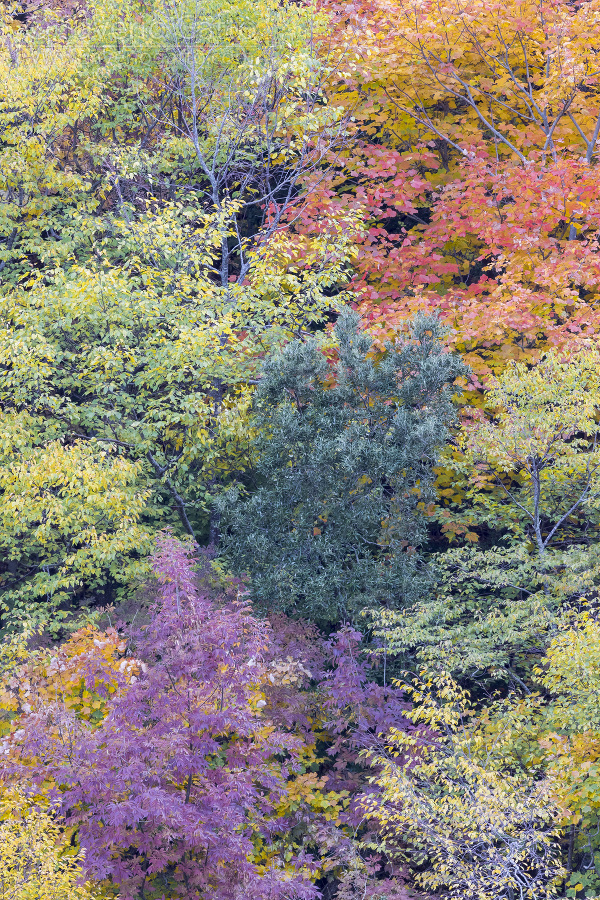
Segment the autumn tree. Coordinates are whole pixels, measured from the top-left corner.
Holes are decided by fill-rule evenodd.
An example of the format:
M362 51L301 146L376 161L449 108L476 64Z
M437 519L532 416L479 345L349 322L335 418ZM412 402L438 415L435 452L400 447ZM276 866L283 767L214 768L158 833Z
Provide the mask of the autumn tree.
M504 527L511 528L510 519L515 520L514 531L533 541L540 557L576 526L580 515L593 517L598 495L598 469L599 465L597 411L600 402L597 349L581 352L571 359L562 359L555 353L549 353L531 370L522 364L510 365L486 394L486 406L493 418L479 417L466 431L466 445L469 458L475 469L474 483L481 491L478 497L483 515L499 516ZM486 482L496 489L492 492L485 491Z
M561 854L565 875L562 893L571 897L594 897L600 883L598 867L598 816L599 812L598 749L598 718L596 710L598 679L598 623L594 604L588 604L582 613L565 615L561 628L553 638L532 674L533 693L515 692L503 699L490 700L477 710L471 706L470 717L464 723L471 737L470 747L474 758L490 772L512 771L530 775L537 787L547 798L547 809L551 810L556 834L560 836Z
M559 897L564 878L559 841L561 829L560 812L551 799L549 785L528 772L496 759L494 742L473 718L469 696L444 674L432 673L436 685L429 679L415 685L410 692L417 704L410 716L419 727L412 735L393 729L388 738L388 754L371 753L371 760L379 769L373 780L383 792L365 801L365 812L378 820L380 828L379 846L390 854L412 860L417 883L452 897L491 900L512 900L516 897Z
M125 897L153 896L168 890L171 896L210 895L216 898L234 898L242 888L273 897L313 897L316 893L299 866L282 866L277 859L262 862L253 852L270 833L269 818L284 795L288 769L294 770L294 742L263 719L262 671L269 626L257 620L231 595L218 605L196 586L190 556L193 549L165 536L154 561L160 585L146 625L130 636L135 652L114 665L119 643L98 637L75 667L58 658L46 671L54 680L75 681L67 691L30 691L18 724L4 743L9 752L3 775L19 772L41 790L50 778L59 789L57 814L76 830L78 842L85 851L84 872ZM94 651L97 644L109 651L104 656ZM86 696L95 709L86 709Z
M0 486L2 505L0 516L0 545L3 561L0 565L1 607L4 624L17 625L28 619L58 624L65 615L64 602L75 599L84 582L92 594L108 601L147 571L142 558L150 552L152 544L151 532L141 522L149 494L139 483L139 465L117 456L104 447L78 440L66 446L58 437L43 442L36 440L43 429L42 420L22 415L1 417Z
M271 898L314 898L320 881L364 884L376 897L378 888L402 895L403 880L386 871L385 863L357 843L362 815L357 804L366 787L366 766L358 756L385 725L405 726L407 704L401 690L373 680L373 660L360 651L361 635L348 627L327 639L312 626L278 615L270 621L252 616L244 586L223 573L202 553L203 568L198 572L196 547L165 534L153 557L155 579L145 584L144 603L136 609L134 624L118 629L87 624L58 645L32 647L30 632L4 639L0 647L0 726L4 790L17 783L39 805L52 801L56 824L72 836L73 854L85 876L96 879L102 896L153 896L167 889L173 896L206 895L236 899L241 891Z
M437 310L450 328L449 345L463 353L478 377L502 370L509 359L537 359L544 348L575 343L581 333L593 334L597 328L598 214L595 167L600 106L594 52L598 24L595 4L501 2L491 5L469 0L448 4L420 0L412 1L327 4L337 22L334 40L347 63L335 97L353 111L355 130L332 178L315 184L312 212L305 217L306 232L316 229L321 214L359 209L368 225L360 242L354 285L364 315L382 341L394 333L417 309Z
M187 0L149 4L97 3L85 12L43 4L32 10L25 27L17 27L9 6L4 13L0 65L7 88L0 111L3 126L2 277L10 283L28 269L28 263L69 265L69 258L87 259L94 251L94 239L110 230L110 210L118 209L125 218L134 219L147 200L183 200L191 189L202 211L221 215L236 200L233 229L223 226L216 274L223 288L249 271L248 249L265 243L279 229L281 217L302 199L304 176L317 170L327 154L343 143L346 114L342 107L329 102L326 88L336 68L316 51L315 42L326 33L328 17L311 6L281 6L272 2L198 5ZM111 246L120 260L119 247Z

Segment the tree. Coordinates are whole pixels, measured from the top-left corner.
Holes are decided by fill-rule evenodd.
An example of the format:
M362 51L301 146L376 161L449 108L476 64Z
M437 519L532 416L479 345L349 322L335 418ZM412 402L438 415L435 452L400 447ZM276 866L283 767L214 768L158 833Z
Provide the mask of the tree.
M56 439L44 443L36 441L43 429L43 421L17 416L0 416L0 426L3 430L0 452L0 495L2 499L0 518L0 584L3 627L14 626L22 619L31 619L55 625L66 615L64 604L86 586L89 591L102 596L109 585L118 590L134 583L148 571L142 558L151 551L151 535L140 521L145 510L148 492L139 486L139 465L120 458L106 448L80 441L69 443Z
M258 432L256 474L257 486L245 502L232 503L227 509L224 551L236 571L251 574L253 598L263 607L306 615L323 623L355 618L363 608L377 604L408 605L428 582L417 549L426 536L423 511L430 498L433 466L453 420L452 384L466 369L455 357L443 352L435 320L417 319L407 337L388 347L380 360L370 355L371 339L359 329L359 316L346 310L339 316L335 329L337 362L331 370L316 341L294 342L266 362L258 390L254 421Z
M133 220L147 200L184 200L191 190L202 212L221 216L227 210L235 225L224 224L219 237L219 259L215 274L225 290L234 279L244 280L250 266L248 250L265 244L279 229L282 217L303 198L302 178L319 167L327 151L343 142L346 116L341 106L330 104L325 89L332 76L332 64L316 53L315 44L327 30L327 14L311 5L280 5L272 1L198 4L190 0L157 0L151 3L106 3L101 0L85 11L42 4L31 10L25 27L19 27L8 5L0 21L3 37L0 52L0 71L8 87L0 107L2 175L0 272L5 283L15 283L31 266L69 266L73 256L85 263L94 253L94 242L110 231L111 209ZM121 262L120 247L112 245L113 252Z
M368 767L357 758L385 726L406 724L403 692L373 681L373 659L360 652L361 635L347 628L327 639L311 626L277 615L272 622L256 622L241 601L243 588L202 555L205 568L197 575L192 563L194 549L164 535L154 562L161 580L147 587L156 606L137 608L135 617L146 621L144 628L101 629L90 623L57 645L32 647L32 632L13 633L0 644L0 728L4 783L10 787L16 777L26 793L44 806L51 796L61 828L67 815L75 853L82 843L86 849L85 871L109 873L98 884L103 896L134 889L133 866L146 864L129 842L143 841L155 868L176 855L174 840L187 841L189 867L198 877L210 880L213 862L219 875L219 857L210 850L210 862L190 849L222 826L230 800L241 827L219 844L234 890L258 892L260 896L313 896L313 884L338 882L347 870L376 897L397 887L402 898L401 878L378 883L386 862L362 851L356 840L363 814L357 809ZM188 588L208 603L211 626L201 624L203 639L189 638L189 620L184 615ZM180 791L172 773L184 754L194 771L188 804L180 801L187 788L185 777ZM178 880L167 865L144 883L145 897ZM175 680L177 666L163 639L166 634L184 653L187 676ZM132 717L138 690L145 698L143 727ZM178 624L176 630L160 631L166 602ZM234 627L233 647L222 646L222 628ZM241 861L245 864L239 884L231 874ZM144 640L153 641L150 655L140 652ZM250 716L255 743L243 722ZM234 730L224 735L221 727L227 720ZM238 751L240 767L227 765ZM179 627L188 635L182 649ZM195 701L203 696L206 702L196 709ZM200 813L204 826L201 834L197 825ZM186 751L185 735L194 745ZM205 892L213 897L213 881ZM135 818L142 806L143 820Z
M579 516L593 516L599 489L598 478L599 464L597 412L600 402L600 383L598 379L598 351L594 348L564 360L555 353L547 353L537 365L529 369L522 364L513 364L496 381L486 395L486 406L496 421L481 416L466 432L466 445L469 457L475 466L476 484L481 490L478 499L492 521L498 513L506 525L534 542L539 556L543 557L549 546L557 544L566 531L575 527ZM493 483L500 500L490 497L484 487L486 481Z
M585 152L588 164L592 161L600 128L598 100L599 75L595 59L594 41L599 34L595 5L570 10L565 3L549 4L498 2L490 6L478 0L461 0L448 6L433 0L410 0L406 2L375 2L355 3L343 22L345 39L358 50L362 65L358 72L363 84L378 87L383 82L387 88L387 106L407 116L412 128L432 133L463 157L482 134L503 155L523 161L535 149L552 157L567 139L577 136L577 152ZM381 53L383 38L389 38L388 53ZM362 16L368 27L361 33L357 27ZM568 40L570 53L559 52ZM436 108L435 99L443 101Z
M457 504L456 517L461 520L461 506L470 501L471 538L490 531L496 546L460 547L436 555L437 583L435 593L399 618L393 611L380 611L377 621L390 651L413 654L429 664L443 652L447 667L456 674L481 681L499 678L523 689L525 677L531 679L533 663L542 656L557 629L562 609L569 604L581 605L581 597L594 597L598 582L598 546L594 536L598 517L599 464L597 411L600 403L597 351L592 348L566 359L555 353L546 354L535 367L513 364L497 379L485 398L486 413L476 410L467 419L459 444L466 455L448 463L456 473L455 481L463 480L464 498Z
M505 699L489 703L478 712L477 728L490 752L488 763L494 769L507 768L530 773L546 791L555 809L556 822L562 829L562 856L566 871L564 893L568 896L595 897L600 883L600 869L598 861L598 818L600 810L599 749L599 724L597 710L599 663L598 645L599 629L594 604L584 604L581 612L570 611L563 619L561 628L550 642L546 653L534 670L532 677L536 692L521 698L515 693Z
M437 311L448 328L449 347L462 353L478 378L502 371L508 360L537 360L545 348L578 344L582 334L594 334L597 329L599 199L595 190L599 112L598 74L592 49L598 29L595 4L497 2L492 5L473 0L445 4L426 0L361 0L355 3L327 4L335 20L333 43L346 60L335 98L354 114L355 126L331 178L315 183L312 209L303 220L308 233L317 228L320 215L359 209L368 227L361 234L353 284L363 315L381 341L388 339L418 310Z
M327 15L310 4L282 6L269 0L253 3L237 0L225 3L165 2L156 16L163 30L167 64L161 89L168 100L168 109L150 110L158 126L168 126L174 146L186 142L202 186L200 199L219 212L233 199L238 200L233 228L222 233L218 270L221 285L225 290L233 278L243 282L252 264L248 252L252 246L263 245L280 229L282 221L297 214L306 190L304 183L310 173L322 180L329 155L343 144L347 115L341 105L330 103L328 87L336 76L335 68L322 49L328 23Z
M248 466L247 406L258 355L285 336L304 332L333 303L329 294L343 281L349 234L342 224L334 241L332 234L307 246L306 269L300 274L284 238L274 239L269 250L254 258L247 282L224 292L212 281L210 268L224 219L204 218L191 206L164 205L161 212L113 223L129 253L126 265L114 266L97 245L98 260L0 296L3 327L0 332L0 364L3 374L0 390L5 451L1 458L0 490L4 498L0 543L6 550L3 579L6 606L53 597L57 604L80 593L111 591L133 575L137 562L151 551L149 538L167 518L192 535L203 531L218 485ZM86 513L80 517L74 505L86 501Z
M157 215L150 211L134 223L116 222L128 263L116 267L100 255L100 261L62 273L46 283L9 293L0 300L4 325L0 337L4 375L0 397L6 413L25 409L51 427L55 434L77 440L96 441L125 453L163 483L189 532L182 493L190 482L188 471L194 459L206 458L206 448L198 438L216 434L218 416L238 401L244 404L243 387L253 377L256 355L285 335L300 334L321 319L333 300L327 294L343 281L349 234L341 225L335 242L328 238L307 248L306 270L300 275L284 239L274 241L271 250L254 259L248 283L224 293L211 279L210 267L223 224L223 217L201 217L197 225L185 220L200 215L191 206L181 210L171 203Z
M4 4L0 13L0 75L4 88L0 102L0 286L13 285L36 264L52 266L65 264L72 253L89 242L97 230L92 219L102 202L102 192L92 168L86 140L78 147L78 138L91 131L101 113L109 72L95 65L84 23L73 19L69 22L40 5L21 26L13 16L17 4Z
M25 795L14 787L3 795L3 820L0 826L0 897L4 900L90 900L98 896L90 882L81 883L81 854L73 854L51 812L37 809L27 801Z
M365 799L365 813L377 819L380 829L379 846L391 856L407 856L416 867L415 880L423 886L463 900L506 900L559 897L564 877L559 842L561 827L559 810L551 801L548 785L520 767L496 764L494 740L486 742L486 734L473 719L469 696L444 674L431 673L430 678L408 690L416 705L409 716L419 728L411 735L392 729L388 739L388 754L371 753L370 760L379 769L373 780L382 793Z
M557 630L561 603L576 597L586 581L589 556L583 562L576 553L553 556L542 573L537 561L523 545L512 548L494 547L489 549L453 548L437 554L430 561L435 581L429 595L400 614L393 610L378 610L374 617L375 632L389 657L411 667L417 664L433 666L442 657L447 671L477 692L507 687L518 692L531 690L532 668L542 657L549 642ZM551 583L550 597L544 590Z
M597 713L597 699L600 671L598 645L600 629L592 611L588 609L555 637L536 672L538 682L546 693L546 703L532 720L537 729L539 743L545 752L546 771L555 800L561 807L570 832L567 853L567 867L572 894L585 889L585 896L595 894L600 884L600 867L598 863L598 824L600 809L600 775L597 763L600 746L600 724Z
M57 813L75 832L85 855L83 865L87 877L105 881L126 900L154 896L234 898L243 895L308 898L316 896L309 879L310 861L262 857L260 851L278 827L275 813L286 792L286 778L297 771L294 755L297 742L276 728L261 712L266 705L261 685L269 639L268 625L253 618L246 606L237 601L234 585L228 596L211 598L208 588L196 586L191 557L194 549L165 535L156 554L157 595L145 625L129 634L134 654L115 665L114 652L123 649L115 639L95 637L91 650L73 665L59 658L46 671L66 684L69 693L29 690L28 700L4 745L8 752L4 777L20 774L39 789L50 784L58 802ZM82 682L83 700L71 691Z

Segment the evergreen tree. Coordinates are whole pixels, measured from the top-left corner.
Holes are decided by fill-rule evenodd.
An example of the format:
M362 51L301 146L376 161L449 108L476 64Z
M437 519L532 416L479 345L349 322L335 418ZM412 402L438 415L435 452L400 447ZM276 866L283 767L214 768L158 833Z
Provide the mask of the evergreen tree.
M245 502L230 502L224 508L224 550L234 568L251 576L253 597L260 607L307 616L323 624L355 618L363 608L377 605L404 606L419 597L429 580L418 549L426 538L425 509L431 494L433 466L453 420L452 382L466 371L460 360L443 350L437 320L423 317L414 321L407 337L387 347L380 360L373 357L370 337L360 330L359 315L344 310L336 322L337 361L331 369L316 340L290 342L281 352L267 360L256 395L254 412L258 435L256 489Z

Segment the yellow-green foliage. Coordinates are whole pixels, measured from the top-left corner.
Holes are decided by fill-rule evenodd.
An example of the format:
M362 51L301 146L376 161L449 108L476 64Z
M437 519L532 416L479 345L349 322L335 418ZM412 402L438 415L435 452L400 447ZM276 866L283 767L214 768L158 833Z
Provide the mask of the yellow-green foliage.
M112 265L108 259L58 274L50 284L35 283L0 296L0 363L5 365L0 394L2 433L0 437L0 491L4 497L0 519L0 544L15 569L4 576L9 605L43 598L59 602L79 586L110 576L117 584L129 581L141 571L137 561L150 550L149 537L174 509L191 533L208 506L207 489L213 483L249 465L248 386L263 351L286 334L295 333L322 314L324 286L342 279L347 240L342 233L327 262L301 280L280 238L269 251L253 260L247 283L224 292L211 281L210 268L224 215L210 216L193 225L186 224L184 212L169 204L159 215L150 212L134 223L117 222L131 252L123 266Z
M72 847L49 811L38 809L29 804L24 795L19 789L13 788L4 794L2 801L2 820L0 824L0 900L93 900L97 895L90 883L81 883L80 856Z
M368 797L364 809L378 824L380 839L377 845L393 857L407 856L414 864L428 864L415 876L424 888L447 891L452 898L476 897L485 900L516 896L533 900L558 896L564 875L559 850L560 821L558 811L551 799L550 785L515 765L498 765L495 743L477 723L468 695L446 676L438 673L416 687L408 688L415 705L409 716L417 727L412 734L393 729L387 739L387 754L372 752L369 758L378 771L372 779L381 790L381 796Z
M285 206L272 209L274 179L296 197L301 179L317 165L340 116L321 91L329 69L316 57L313 38L324 30L324 17L311 7L283 6L274 0L196 3L185 0L131 3L97 0L83 14L36 9L21 28L8 5L0 18L0 119L0 585L4 607L20 613L95 592L108 596L143 573L151 536L166 523L199 537L205 530L213 500L224 480L248 468L251 439L247 414L256 370L265 351L291 334L300 335L323 317L347 277L354 221L323 221L322 232L308 240L280 229Z
M18 26L11 13L19 4L5 4L0 15L0 124L3 139L0 154L0 273L7 284L30 271L31 259L62 267L94 253L94 242L110 228L110 210L125 205L135 217L137 199L151 195L155 184L161 188L161 198L186 195L191 185L200 182L203 208L222 212L231 197L260 206L255 180L245 178L243 170L263 167L308 173L321 156L307 153L307 140L337 127L340 110L328 103L322 86L329 73L314 51L314 40L326 27L325 18L309 5L279 4L273 0L194 3L189 0L156 0L150 3L97 0L77 15L37 7L25 29ZM254 119L248 112L270 92L271 115ZM307 92L315 101L306 104Z
M101 571L122 583L134 580L146 570L134 557L151 549L150 534L139 522L148 494L137 485L139 465L116 455L104 446L80 441L67 444L58 439L39 444L44 428L25 415L0 414L0 494L0 551L16 577L14 587L2 594L2 608L14 617L33 613L35 601L46 601L39 614L43 620L84 581L93 585Z
M424 664L434 664L441 656L448 671L477 679L482 677L503 678L521 687L558 628L561 606L597 592L600 570L596 529L600 519L600 423L600 356L594 348L566 358L551 352L535 365L510 364L485 396L486 414L476 411L459 437L464 454L447 454L443 479L455 480L453 489L442 489L442 495L453 495L458 481L463 494L454 510L463 533L468 525L480 528L487 544L477 543L478 535L467 531L466 540L476 546L458 546L436 555L437 581L435 592L414 607L398 613L389 609L378 610L375 617L388 650L414 653ZM444 508L440 520L452 514Z
M599 471L600 461L598 411L600 407L600 357L597 350L589 350L565 359L553 352L546 354L538 364L530 368L514 362L496 381L486 396L486 406L491 418L479 417L473 427L467 429L465 442L468 462L475 465L473 480L476 490L470 494L486 509L488 516L519 531L518 523L524 524L539 552L543 553L555 537L583 514L595 508L600 489Z
M600 687L600 623L584 614L577 626L561 632L551 643L543 663L537 671L540 682L551 698L539 723L540 743L547 753L548 773L556 800L562 806L566 819L587 829L594 830L600 811L600 713L598 702Z

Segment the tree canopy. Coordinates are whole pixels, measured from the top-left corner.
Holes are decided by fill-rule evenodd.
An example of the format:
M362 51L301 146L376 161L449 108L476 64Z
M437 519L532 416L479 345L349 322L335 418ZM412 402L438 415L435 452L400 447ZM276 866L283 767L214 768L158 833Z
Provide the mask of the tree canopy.
M598 664L600 565L599 516L600 104L600 0L87 0L8 0L0 5L0 885L7 898L225 900L534 900L557 897L593 900L600 894Z

